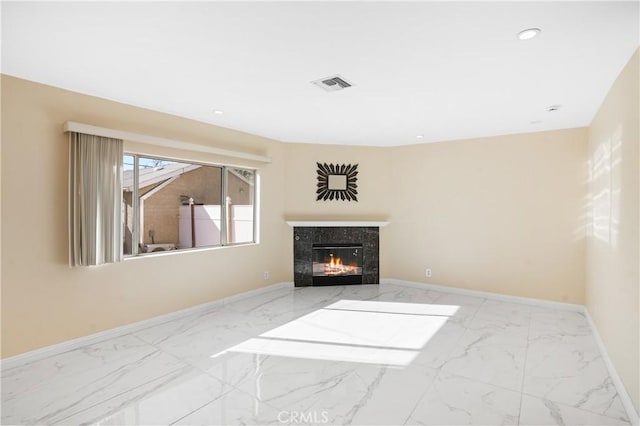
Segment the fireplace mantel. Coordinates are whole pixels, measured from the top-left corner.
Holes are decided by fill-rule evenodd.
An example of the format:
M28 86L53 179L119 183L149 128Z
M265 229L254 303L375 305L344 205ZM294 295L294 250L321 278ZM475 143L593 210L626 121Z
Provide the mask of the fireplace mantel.
M387 221L320 221L288 221L286 222L289 226L294 227L384 227L390 223Z

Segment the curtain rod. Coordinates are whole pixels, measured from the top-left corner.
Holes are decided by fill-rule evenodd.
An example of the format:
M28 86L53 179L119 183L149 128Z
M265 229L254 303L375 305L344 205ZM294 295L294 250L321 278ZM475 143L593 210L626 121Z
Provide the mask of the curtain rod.
M213 147L160 137L106 128L70 121L66 121L63 127L64 132L75 132L130 141L159 146L201 152L229 157L238 158L265 163L271 163L272 161L270 157Z

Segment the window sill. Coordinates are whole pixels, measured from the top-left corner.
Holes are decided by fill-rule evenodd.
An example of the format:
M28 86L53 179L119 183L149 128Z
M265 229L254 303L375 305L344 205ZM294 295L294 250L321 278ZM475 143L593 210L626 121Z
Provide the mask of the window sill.
M124 261L143 259L184 254L198 252L214 251L233 248L253 246L257 246L260 244L256 242L252 242L250 243L242 243L232 244L221 246L204 247L196 248L173 250L158 252L146 253L142 253L135 255L124 255Z

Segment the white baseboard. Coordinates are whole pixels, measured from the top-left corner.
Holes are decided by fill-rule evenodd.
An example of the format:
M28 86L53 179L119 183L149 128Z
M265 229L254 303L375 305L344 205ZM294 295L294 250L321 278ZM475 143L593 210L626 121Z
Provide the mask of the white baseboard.
M539 299L525 297L506 295L488 292L441 285L401 280L390 278L380 280L382 284L386 283L431 290L471 296L516 303L574 311L583 312L584 306L582 305Z
M588 311L585 306L584 313L588 321L604 362L608 370L623 405L627 413L632 425L636 426L640 425L640 417L633 404L632 400L614 366L612 361L607 352L606 347L599 333L595 324Z
M5 370L19 366L95 343L135 332L156 325L196 313L206 311L218 306L279 289L283 288L294 287L293 282L283 282L244 292L177 311L129 324L121 326L84 336L48 346L0 360L1 369Z

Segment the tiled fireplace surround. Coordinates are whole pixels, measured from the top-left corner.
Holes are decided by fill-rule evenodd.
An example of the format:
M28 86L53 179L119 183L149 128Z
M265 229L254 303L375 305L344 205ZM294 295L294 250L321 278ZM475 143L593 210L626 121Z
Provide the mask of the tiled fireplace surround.
M347 244L362 245L363 259L362 284L379 284L379 227L375 226L294 226L294 281L296 287L313 286L312 259L312 249L314 244Z

